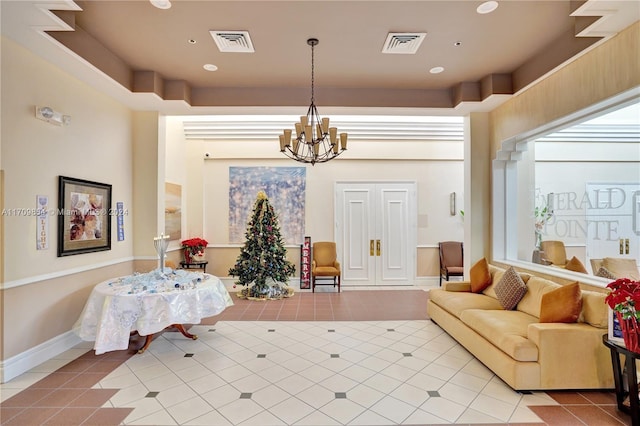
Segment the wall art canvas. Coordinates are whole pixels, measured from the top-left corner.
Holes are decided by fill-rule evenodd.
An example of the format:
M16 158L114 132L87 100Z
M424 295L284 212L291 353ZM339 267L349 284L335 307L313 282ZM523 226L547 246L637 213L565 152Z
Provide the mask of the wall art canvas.
M285 243L299 245L303 243L305 224L305 205L306 171L305 167L229 167L229 243L243 243L248 220L252 211L258 192L262 189L266 194L277 215L282 237Z
M181 208L182 202L181 185L168 182L165 182L165 235L169 235L169 240L177 240L181 239Z
M91 252L111 250L111 185L85 180L59 176L58 223L58 257Z

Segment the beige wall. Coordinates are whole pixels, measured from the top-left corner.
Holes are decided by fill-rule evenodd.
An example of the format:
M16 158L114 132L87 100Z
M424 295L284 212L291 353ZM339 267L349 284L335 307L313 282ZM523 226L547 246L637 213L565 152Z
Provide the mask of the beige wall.
M3 202L6 209L35 209L36 195L48 195L50 208L57 207L58 175L67 176L112 184L112 202L122 201L130 215L125 217L125 240L118 243L115 231L116 221L112 218L112 250L57 258L57 216L49 217L49 249L36 251L36 218L32 215L10 215L3 218L2 239L5 250L2 259L4 270L2 285L2 361L6 360L69 331L79 315L90 289L98 282L115 275L130 272L133 253L132 212L132 116L130 110L3 37L2 42L2 89L1 168L4 174ZM72 117L71 124L63 128L35 119L35 105L49 106Z
M342 157L329 163L306 167L305 234L311 236L312 241L334 240L335 225L334 216L335 182L390 181L408 180L417 182L417 206L418 212L417 247L413 248L417 254L416 277L437 276L438 270L437 245L439 241L453 240L462 241L464 237L464 223L459 214L450 216L449 196L452 191L457 193L458 209L464 209L463 160L440 161L416 160L358 161ZM230 166L250 167L255 166L303 166L286 158L282 160L204 160L204 236L212 245L229 245L228 234L229 220L228 203ZM223 278L227 276L226 272L233 265L239 249L234 249L235 256L231 258L224 247L209 249L210 257L220 262L218 251L225 251L224 259L233 261L222 268ZM202 156L196 162L203 164Z
M544 125L561 120L593 105L640 86L640 22L636 22L619 34L580 57L568 65L502 105L490 113L492 158L496 158L496 152L500 150L505 141L527 133L531 134Z
M557 120L640 85L640 22L636 22L622 32L603 44L595 48L519 95L513 98L491 112L491 125L492 159L505 140L536 129L546 124Z

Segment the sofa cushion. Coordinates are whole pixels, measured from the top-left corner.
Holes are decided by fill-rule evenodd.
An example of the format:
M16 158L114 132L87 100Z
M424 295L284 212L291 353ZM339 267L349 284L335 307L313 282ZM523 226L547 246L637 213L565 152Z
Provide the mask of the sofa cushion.
M579 259L575 256L573 256L565 266L565 269L568 270L581 273L587 274L588 272L587 270Z
M609 271L617 278L629 278L635 280L640 280L640 274L635 259L627 258L621 258L605 257L603 260L603 267Z
M495 287L495 292L498 299L505 310L513 310L517 305L525 294L527 290L527 286L518 274L513 267L509 267Z
M495 292L495 286L500 280L504 274L505 270L494 266L489 264L489 268L491 276L491 283L488 287L484 289L482 293L493 298L497 299Z
M527 291L517 306L517 310L521 311L538 318L540 317L540 311L542 300L544 294L554 290L560 288L560 285L549 280L533 276L527 282Z
M608 328L608 322L609 308L605 301L606 293L594 291L582 290L582 309L579 321L587 323L592 326L605 329Z
M582 307L582 297L580 287L578 282L568 284L542 295L540 314L540 323L547 323L556 322L565 323L574 323L578 320Z
M467 309L462 314L461 318L462 322L495 346L517 361L538 361L538 349L536 345L526 337L529 324L538 322L537 318L519 311L489 310Z
M485 295L468 292L447 291L442 289L430 289L429 294L430 300L451 314L459 318L462 312L468 309L473 309L502 310L502 307L498 300Z
M472 292L477 293L481 292L490 285L492 279L491 274L489 270L489 266L486 258L482 258L473 265L470 269L470 278L471 288Z

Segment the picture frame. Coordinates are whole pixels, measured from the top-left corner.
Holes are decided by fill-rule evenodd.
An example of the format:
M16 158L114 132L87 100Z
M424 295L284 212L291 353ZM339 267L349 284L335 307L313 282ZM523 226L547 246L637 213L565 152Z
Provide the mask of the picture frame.
M111 198L112 186L108 184L63 176L59 176L58 189L58 233L57 256L60 257L85 253L111 250Z

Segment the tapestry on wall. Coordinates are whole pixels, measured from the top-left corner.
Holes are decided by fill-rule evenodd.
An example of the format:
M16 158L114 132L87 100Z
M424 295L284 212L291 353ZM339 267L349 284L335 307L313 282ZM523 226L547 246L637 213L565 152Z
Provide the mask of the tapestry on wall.
M246 226L257 193L261 190L266 193L278 217L282 236L286 244L301 244L304 238L306 171L305 167L229 167L229 243L244 243Z
M181 206L182 200L181 189L181 185L165 182L165 235L169 235L169 240L177 240L181 239Z

